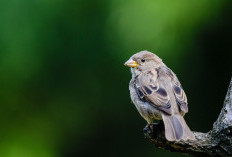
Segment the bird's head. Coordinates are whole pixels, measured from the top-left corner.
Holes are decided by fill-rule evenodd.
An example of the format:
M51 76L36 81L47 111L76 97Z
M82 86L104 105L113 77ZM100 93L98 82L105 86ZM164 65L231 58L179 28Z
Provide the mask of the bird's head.
M163 65L163 63L161 59L156 55L148 51L143 51L139 52L135 54L131 57L130 58L124 65L132 68L133 71L141 71L139 72L146 70L153 69L151 68L156 68L162 65Z

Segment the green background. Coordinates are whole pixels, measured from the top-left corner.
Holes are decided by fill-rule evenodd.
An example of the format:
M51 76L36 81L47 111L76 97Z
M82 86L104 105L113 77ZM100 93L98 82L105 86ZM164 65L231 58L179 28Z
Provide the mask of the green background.
M142 130L146 123L137 112L130 99L128 86L131 76L129 68L124 66L124 62L133 54L142 50L148 50L155 53L176 73L184 88L188 98L189 106L189 112L185 118L191 129L203 132L210 130L221 109L231 76L232 66L232 22L231 1L222 1L203 0L199 1L171 0L101 0L97 1L91 0L0 0L0 7L0 153L0 157L55 157L110 156L114 157L141 156L184 156L179 153L174 153L156 148L144 137Z

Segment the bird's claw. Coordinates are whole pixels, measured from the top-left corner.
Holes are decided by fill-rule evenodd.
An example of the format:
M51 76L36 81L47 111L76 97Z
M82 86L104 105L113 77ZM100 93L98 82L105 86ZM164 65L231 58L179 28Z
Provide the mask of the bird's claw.
M159 123L153 123L146 125L143 130L143 132L145 136L145 138L147 138L151 136L153 132L155 126L159 125Z

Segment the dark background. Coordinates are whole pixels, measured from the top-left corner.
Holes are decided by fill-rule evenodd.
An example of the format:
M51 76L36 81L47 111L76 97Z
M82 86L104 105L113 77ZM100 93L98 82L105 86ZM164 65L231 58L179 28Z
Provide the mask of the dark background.
M220 1L204 0L200 1L168 0L143 1L137 0L98 0L0 0L0 7L0 136L0 157L55 157L110 156L114 157L129 156L183 156L182 154L174 153L156 148L144 137L142 130L146 123L137 112L130 99L128 86L131 76L129 68L123 65L128 58L135 53L142 50L148 50L156 53L176 73L184 88L188 98L189 106L189 112L185 118L191 129L203 132L210 130L219 113L223 103L231 77L232 71L232 22L231 1Z

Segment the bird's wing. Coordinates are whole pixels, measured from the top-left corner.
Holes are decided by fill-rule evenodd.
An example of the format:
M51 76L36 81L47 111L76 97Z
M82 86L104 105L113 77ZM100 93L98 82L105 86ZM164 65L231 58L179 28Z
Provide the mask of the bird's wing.
M158 73L156 69L148 71L144 73L143 73L136 78L135 85L136 91L140 98L141 99L145 101L147 101L156 108L161 111L166 113L167 114L171 115L172 113L171 105L170 102L170 98L165 88L165 84L164 86L160 80L159 82Z
M185 113L189 112L188 111L188 107L187 98L185 93L177 77L172 71L172 70L165 66L161 67L165 72L171 80L173 91L176 98L176 100L180 110Z

